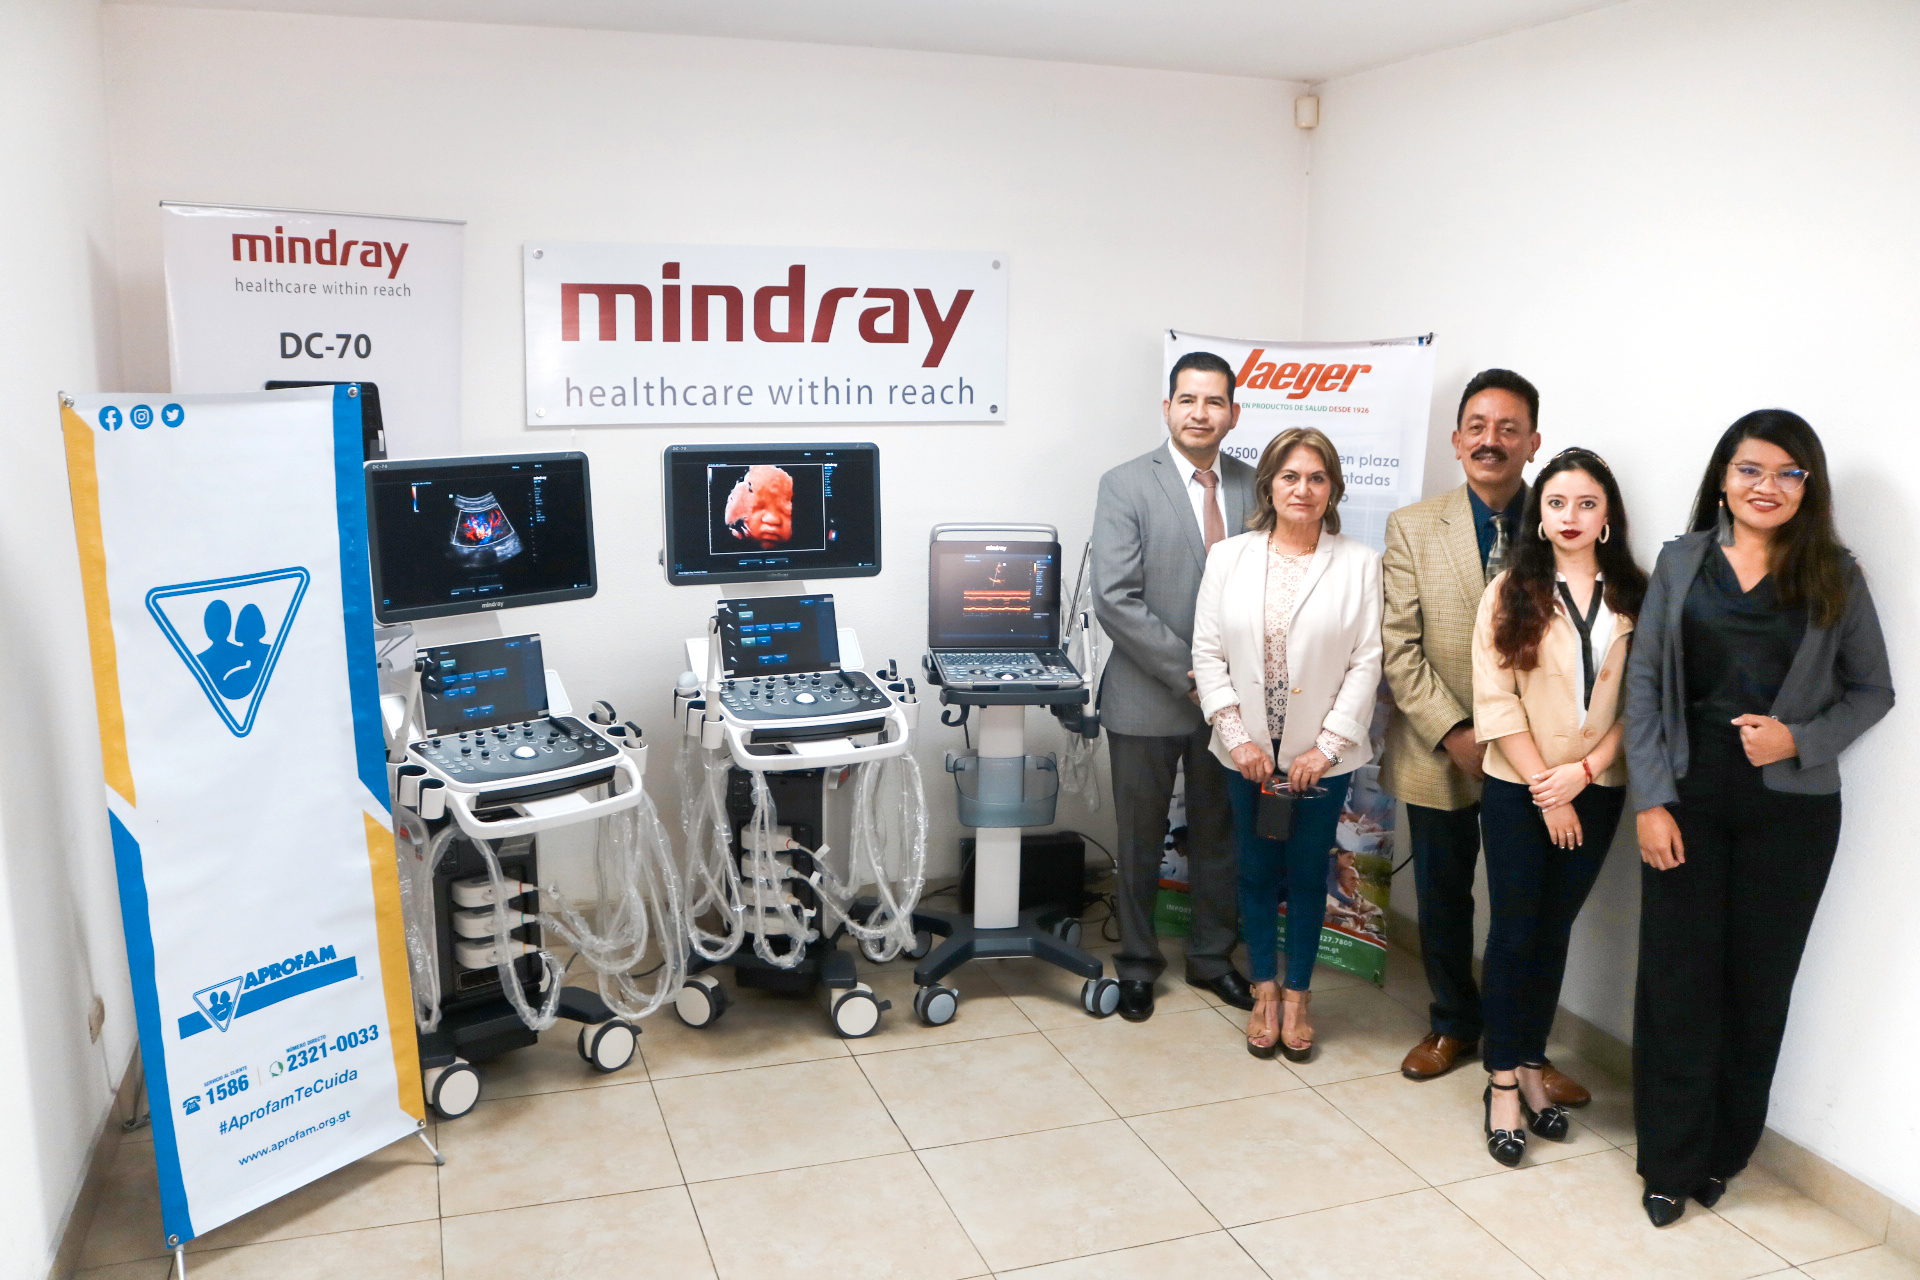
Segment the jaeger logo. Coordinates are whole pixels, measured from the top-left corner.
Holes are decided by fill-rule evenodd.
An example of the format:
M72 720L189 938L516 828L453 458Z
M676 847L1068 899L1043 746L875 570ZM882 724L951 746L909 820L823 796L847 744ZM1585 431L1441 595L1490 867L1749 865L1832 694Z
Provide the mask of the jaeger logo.
M1317 364L1261 362L1265 349L1256 348L1249 355L1236 377L1236 388L1288 390L1287 399L1300 400L1317 391L1323 392L1346 393L1359 376L1372 370L1372 365Z
M860 296L878 303L861 309L856 323L861 340L882 345L912 341L913 317L909 307L909 291L929 335L922 367L938 367L960 324L974 290L958 289L944 312L930 288L836 287L823 291L809 321L806 265L792 264L785 284L769 284L753 292L753 332L756 340L767 343L829 343L840 320L839 305ZM683 338L682 288L687 290L685 331L692 342L708 342L712 333L714 304L720 304L722 333L726 342L745 341L745 299L741 287L721 284L680 284L681 263L662 263L658 323L659 341L678 344ZM581 295L595 299L598 341L617 341L619 331L619 298L630 299L633 341L653 342L656 328L653 288L639 283L561 283L561 341L580 342Z
M231 236L233 261L256 261L348 267L354 265L356 247L359 266L376 269L386 267L388 280L396 278L410 244L354 240L339 241L337 231L330 228L324 237L287 236L282 226L275 226L274 235L237 233Z

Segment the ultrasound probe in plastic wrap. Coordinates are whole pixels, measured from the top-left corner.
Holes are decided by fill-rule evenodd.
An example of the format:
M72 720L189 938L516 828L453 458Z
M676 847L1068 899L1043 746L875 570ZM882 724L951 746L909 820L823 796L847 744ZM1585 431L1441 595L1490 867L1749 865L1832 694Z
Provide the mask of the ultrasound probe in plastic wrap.
M517 533L493 494L489 493L476 497L454 494L456 516L449 540L450 554L455 561L468 566L488 566L501 564L519 554L523 548Z

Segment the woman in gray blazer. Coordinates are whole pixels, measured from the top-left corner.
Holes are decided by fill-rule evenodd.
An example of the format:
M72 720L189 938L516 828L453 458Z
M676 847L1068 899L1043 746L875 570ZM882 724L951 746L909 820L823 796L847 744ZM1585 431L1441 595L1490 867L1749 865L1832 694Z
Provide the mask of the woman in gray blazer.
M1717 445L1699 490L1690 533L1665 545L1650 580L1626 677L1628 806L1637 813L1643 888L1634 1042L1636 1123L1644 1208L1656 1228L1679 1219L1688 1195L1710 1207L1745 1166L1761 1135L1795 975L1837 847L1841 813L1839 754L1894 704L1888 657L1866 580L1833 529L1831 480L1821 442L1806 421L1785 410L1761 410L1736 420Z

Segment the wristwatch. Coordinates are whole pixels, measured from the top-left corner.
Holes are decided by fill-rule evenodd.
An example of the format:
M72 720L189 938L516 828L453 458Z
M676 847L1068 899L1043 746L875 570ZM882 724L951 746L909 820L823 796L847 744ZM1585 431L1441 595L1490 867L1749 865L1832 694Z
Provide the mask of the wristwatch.
M1325 745L1316 743L1317 748L1328 760L1331 766L1338 766L1342 761L1342 756L1334 752L1328 750Z

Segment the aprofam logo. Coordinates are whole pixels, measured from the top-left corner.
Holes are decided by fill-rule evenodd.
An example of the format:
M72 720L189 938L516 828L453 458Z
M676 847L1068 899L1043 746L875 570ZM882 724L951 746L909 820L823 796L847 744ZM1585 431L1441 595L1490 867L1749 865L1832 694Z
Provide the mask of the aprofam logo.
M146 606L174 650L183 661L228 729L237 737L248 736L310 580L307 570L299 566L259 573L158 587L147 593Z
M236 1018L247 1016L297 995L358 976L355 956L339 956L335 945L331 944L295 952L241 974L199 989L192 997L196 1011L178 1019L178 1034L183 1039L209 1029L227 1032Z

